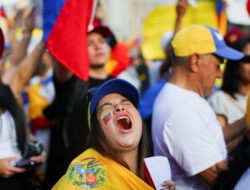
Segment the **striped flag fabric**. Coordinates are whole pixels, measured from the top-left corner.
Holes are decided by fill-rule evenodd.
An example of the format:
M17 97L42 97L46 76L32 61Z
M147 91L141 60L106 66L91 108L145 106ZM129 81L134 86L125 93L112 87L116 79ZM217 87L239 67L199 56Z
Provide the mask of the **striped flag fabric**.
M89 61L87 47L87 33L89 25L93 19L93 15L95 8L97 0L43 0L43 40L46 44L47 48L58 61L74 74L82 80L87 81L89 72Z

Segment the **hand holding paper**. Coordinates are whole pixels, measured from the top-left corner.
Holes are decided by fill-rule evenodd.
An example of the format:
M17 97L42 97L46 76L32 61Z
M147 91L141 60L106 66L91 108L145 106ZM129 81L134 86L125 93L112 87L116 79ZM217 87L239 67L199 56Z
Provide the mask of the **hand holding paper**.
M167 180L171 180L172 176L171 177L171 172L169 162L167 158L168 157L160 156L157 156L153 157L145 158L144 161L147 169L150 176L156 189L157 190L163 189L162 188L162 183L166 181Z

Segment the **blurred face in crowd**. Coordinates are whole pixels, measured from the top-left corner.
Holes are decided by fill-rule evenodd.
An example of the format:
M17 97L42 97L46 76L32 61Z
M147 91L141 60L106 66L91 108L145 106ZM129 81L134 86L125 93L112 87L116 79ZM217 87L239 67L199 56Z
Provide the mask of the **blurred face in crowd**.
M207 54L209 55L202 55L202 61L199 71L200 69L200 73L201 91L202 91L200 95L207 97L212 93L216 77L217 78L222 78L222 73L220 67L221 61L219 58L212 54Z
M87 38L88 42L88 51L91 67L101 67L109 60L110 54L110 48L106 40L101 34L94 32L87 35L89 36Z
M138 111L132 103L125 97L120 94L116 93L112 93L105 96L100 100L98 104L98 108L97 117L100 124L103 132L106 138L110 145L115 151L120 152L137 149L142 133L142 120Z
M250 83L250 63L239 63L239 69L240 81L241 81L245 83ZM247 55L250 55L250 44L247 44L243 49L243 53Z

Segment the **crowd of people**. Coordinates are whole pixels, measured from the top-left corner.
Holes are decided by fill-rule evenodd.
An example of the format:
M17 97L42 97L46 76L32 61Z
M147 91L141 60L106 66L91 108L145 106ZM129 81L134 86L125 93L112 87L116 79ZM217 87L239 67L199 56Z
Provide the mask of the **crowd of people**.
M243 34L230 44L219 31L209 26L201 25L192 25L181 29L182 18L188 6L188 0L179 0L176 7L177 15L174 29L163 34L161 46L166 56L165 60L155 60L149 65L138 48L135 56L124 43L118 42L112 30L108 27L104 17L102 1L99 1L93 28L87 31L87 46L90 66L88 81L83 81L64 66L46 48L46 43L42 41L38 43L31 53L27 53L34 28L34 8L24 18L22 39L9 50L4 48L4 36L0 29L0 54L1 60L0 75L0 189L20 190L75 189L156 189L147 175L144 159L153 156L165 156L169 162L172 178L163 180L161 188L170 190L245 189L249 186L250 146L250 135L249 122L250 118L246 118L248 93L250 89L250 36ZM215 88L215 78L222 78L222 86ZM222 64L226 64L224 72L220 69ZM228 35L238 35L229 31Z

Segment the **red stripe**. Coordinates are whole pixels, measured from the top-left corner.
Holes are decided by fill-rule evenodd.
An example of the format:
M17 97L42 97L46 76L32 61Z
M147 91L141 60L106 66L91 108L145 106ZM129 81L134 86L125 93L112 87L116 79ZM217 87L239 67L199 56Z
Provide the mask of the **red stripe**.
M109 117L105 120L105 124L106 124L110 121L112 117L111 116Z
M67 0L64 5L60 13L46 42L47 47L54 57L68 69L81 79L86 81L88 79L89 63L87 45L87 30L91 15L92 10L93 0Z
M156 189L154 185L153 181L147 167L145 163L144 164L144 172L146 180L146 181L152 188Z
M117 75L118 75L130 65L131 61L131 57L130 57L128 48L125 44L121 43L117 43L113 50L111 51L111 55L113 59L115 59L118 63L114 70L113 70L111 74L113 77L117 77Z

